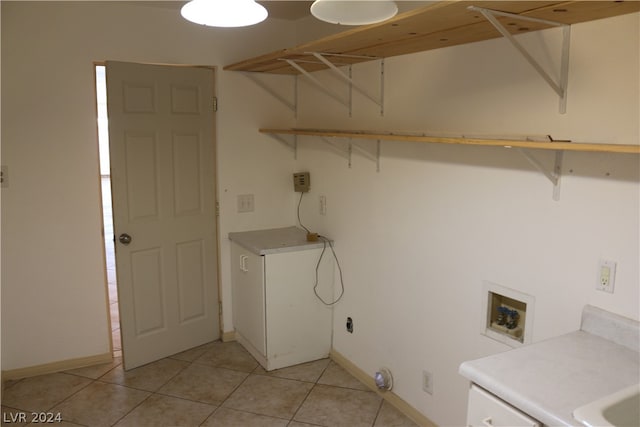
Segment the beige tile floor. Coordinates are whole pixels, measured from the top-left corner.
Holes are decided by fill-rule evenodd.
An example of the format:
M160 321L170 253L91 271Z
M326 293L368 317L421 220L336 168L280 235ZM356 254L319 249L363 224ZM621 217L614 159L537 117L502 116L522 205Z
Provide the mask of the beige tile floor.
M3 425L27 425L6 422L24 412L29 420L32 412L60 414L63 422L56 425L69 426L237 426L241 427L264 426L348 426L417 426L329 358L278 370L267 372L236 342L223 343L216 341L129 371L124 371L119 357L112 363L24 379L7 384L2 396Z
M108 178L103 180L105 227L106 261L112 324L114 359L111 363L8 382L2 394L2 425L21 426L28 423L15 422L23 413L28 422L34 413L59 413L63 421L52 425L69 426L133 426L137 427L184 426L274 427L281 426L301 427L306 426L417 426L338 365L326 359L269 372L265 371L248 352L237 343L213 342L126 372L122 368L112 220Z

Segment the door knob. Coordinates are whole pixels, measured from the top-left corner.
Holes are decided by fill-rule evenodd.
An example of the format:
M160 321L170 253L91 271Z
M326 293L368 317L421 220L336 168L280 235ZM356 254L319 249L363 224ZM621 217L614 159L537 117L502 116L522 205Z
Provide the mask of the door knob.
M127 245L131 242L132 238L131 236L125 233L124 233L119 236L119 240L121 244Z

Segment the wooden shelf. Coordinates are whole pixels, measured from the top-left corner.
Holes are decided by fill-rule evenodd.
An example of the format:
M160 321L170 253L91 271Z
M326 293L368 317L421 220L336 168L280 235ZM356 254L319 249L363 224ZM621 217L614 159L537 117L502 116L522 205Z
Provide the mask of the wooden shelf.
M294 135L361 139L428 143L509 147L542 150L569 151L595 152L629 154L640 154L640 145L584 143L567 141L530 141L511 139L449 137L392 133L359 131L316 129L273 129L263 128L258 131L265 134Z
M300 72L285 61L292 60L309 72L326 69L327 65L318 60L312 53L321 53L326 56L333 56L332 62L338 66L486 40L502 36L492 24L482 17L480 13L469 10L469 5L565 24L572 24L621 15L640 11L640 1L483 1L459 1L442 1L412 10L381 23L358 27L291 48L281 50L225 66L224 70L285 74L299 74ZM550 28L552 24L521 20L511 17L498 17L499 21L513 34L518 34Z

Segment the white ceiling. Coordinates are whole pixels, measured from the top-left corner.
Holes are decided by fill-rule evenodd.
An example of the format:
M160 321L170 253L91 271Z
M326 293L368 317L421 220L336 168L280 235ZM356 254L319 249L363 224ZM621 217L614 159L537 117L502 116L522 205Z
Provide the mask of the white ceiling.
M259 0L258 2L262 4L267 8L270 17L282 19L295 20L309 15L310 13L309 9L313 1L299 1L291 0L287 1L277 0Z

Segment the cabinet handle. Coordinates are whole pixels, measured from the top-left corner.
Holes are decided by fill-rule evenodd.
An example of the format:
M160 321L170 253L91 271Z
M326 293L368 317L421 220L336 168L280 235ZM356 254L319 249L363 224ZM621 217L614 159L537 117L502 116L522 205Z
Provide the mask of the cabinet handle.
M493 427L492 420L492 418L490 417L488 417L482 420L482 424L487 427Z
M248 270L246 264L248 257L244 255L241 255L240 258L240 270L244 272L248 272Z

